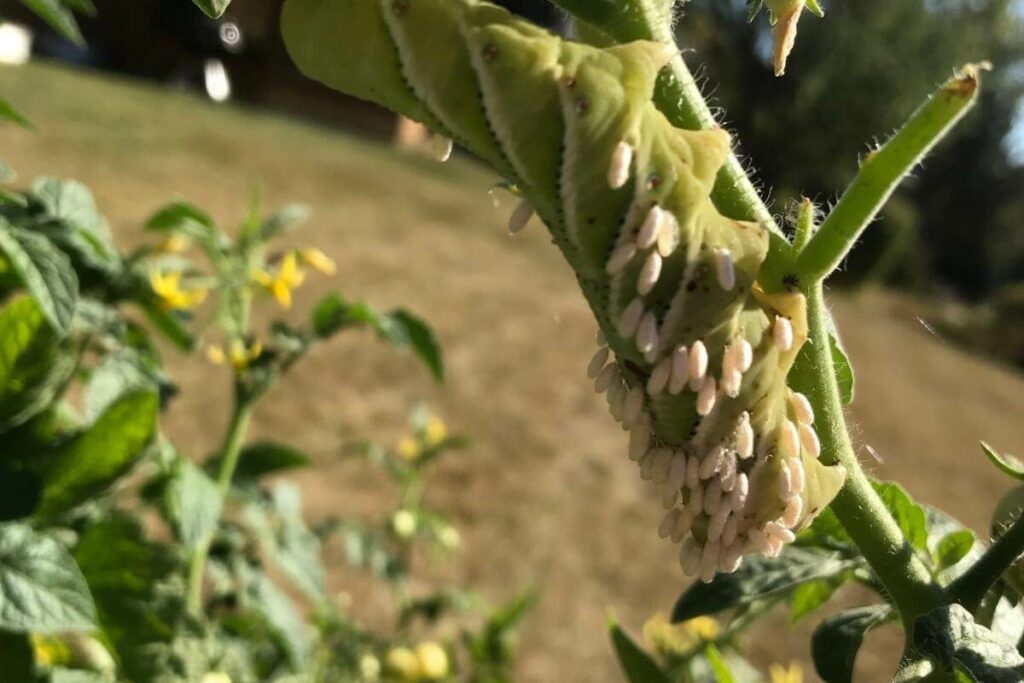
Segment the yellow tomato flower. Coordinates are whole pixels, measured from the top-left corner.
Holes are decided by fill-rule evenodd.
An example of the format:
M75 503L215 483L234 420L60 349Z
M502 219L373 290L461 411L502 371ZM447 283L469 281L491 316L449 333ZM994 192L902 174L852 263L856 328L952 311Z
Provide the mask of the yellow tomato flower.
M379 679L382 667L378 658L372 654L367 653L361 656L359 663L360 673L364 681L376 681Z
M414 652L410 649L405 647L394 647L387 652L385 659L385 665L387 670L391 675L396 676L401 680L406 681L416 681L420 676L420 663L418 658Z
M206 350L206 356L208 361L216 365L222 365L229 361L234 368L239 372L244 370L262 354L262 344L257 341L247 347L242 341L236 339L231 342L229 352L226 354L223 348L215 344L208 346Z
M336 265L334 261L319 249L313 248L306 248L298 250L299 259L305 264L318 271L328 275L333 275L336 271Z
M412 512L403 509L395 512L392 518L392 527L396 535L400 538L406 539L411 538L416 531L417 525L417 521L416 517Z
M778 664L773 664L770 668L769 672L770 676L770 683L803 683L803 674L801 665L795 661L790 663L789 667L785 668Z
M428 641L416 645L415 654L419 663L420 674L423 679L430 680L440 680L449 674L449 662L447 653L443 647L436 642Z
M223 672L209 672L204 675L201 683L232 683L232 680L229 675Z
M425 439L428 445L435 446L442 442L446 437L448 433L446 424L439 417L431 417L428 422L425 428Z
M416 440L410 437L405 437L398 443L397 451L400 458L407 461L413 461L418 457L420 450L419 446Z
M438 533L438 540L445 549L452 550L458 548L461 543L461 537L457 529L451 526L444 526Z
M284 308L290 308L292 301L291 293L301 285L305 277L305 273L298 265L297 258L295 252L290 252L285 255L273 275L261 269L253 273L253 280L264 287L278 302Z
M209 292L204 288L181 289L181 282L182 273L178 271L169 271L165 273L154 271L150 274L149 279L152 290L160 300L161 307L165 310L185 310L193 308L203 302Z
M712 640L719 634L719 624L711 617L700 617L678 624L671 624L664 614L659 613L647 621L643 628L644 639L650 648L657 652L669 655L683 655L704 643Z
M179 233L174 233L169 236L156 247L156 251L163 253L176 254L184 252L191 246L191 240L186 236Z

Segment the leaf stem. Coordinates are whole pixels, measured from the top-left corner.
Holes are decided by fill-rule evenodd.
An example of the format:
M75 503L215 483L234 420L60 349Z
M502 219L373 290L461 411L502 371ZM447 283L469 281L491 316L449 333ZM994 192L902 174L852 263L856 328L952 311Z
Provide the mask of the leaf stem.
M899 184L934 146L970 108L976 100L981 66L968 64L922 104L900 130L882 147L866 156L857 175L806 247L798 256L797 270L802 282L812 284L821 281L839 266L859 237Z
M236 388L236 399L230 422L226 432L222 448L217 483L218 492L222 500L227 496L239 459L246 432L250 423L254 402L245 396L245 394ZM189 565L187 604L188 610L195 616L201 616L202 606L202 591L206 562L212 540L212 535L201 541L191 555Z
M988 549L976 563L949 585L948 590L952 600L960 604L973 613L978 607L989 588L996 583L1003 574L1024 552L1024 515L1020 515L1013 523Z
M815 424L822 446L821 460L829 465L840 464L846 468L847 476L845 484L830 506L877 576L900 614L907 633L911 633L914 620L923 613L946 602L942 590L932 579L929 571L905 539L899 527L870 483L855 454L847 427L829 343L829 321L822 286L819 282L808 293L809 340L791 376L794 386L808 396L815 413Z
M672 24L672 0L550 0L578 20L585 23L620 43L638 40L649 40L674 44L675 40ZM719 124L707 104L694 77L679 53L673 58L657 84L653 101L674 126L690 130L719 128ZM718 175L711 199L722 214L734 219L755 221L764 225L780 238L782 233L735 154L731 154Z

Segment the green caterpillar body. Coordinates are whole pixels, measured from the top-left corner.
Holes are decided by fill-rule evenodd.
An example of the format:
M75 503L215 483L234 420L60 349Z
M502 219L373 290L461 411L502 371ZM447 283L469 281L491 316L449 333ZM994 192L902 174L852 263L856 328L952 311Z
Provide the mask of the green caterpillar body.
M809 404L786 387L786 376L807 333L805 303L800 293L763 294L756 281L769 247L766 228L721 216L710 199L711 187L731 148L728 134L721 130L691 131L674 128L651 101L655 78L676 50L669 46L643 41L602 49L561 39L497 7L473 0L286 0L282 22L287 47L300 70L331 87L377 103L423 123L483 158L518 187L540 216L574 270L600 326L601 346L587 371L605 393L612 413L630 432L630 456L639 463L642 477L658 484L667 515L658 533L679 542L683 570L709 581L716 571L734 571L748 551L774 554L836 494L846 474L841 468L821 465Z

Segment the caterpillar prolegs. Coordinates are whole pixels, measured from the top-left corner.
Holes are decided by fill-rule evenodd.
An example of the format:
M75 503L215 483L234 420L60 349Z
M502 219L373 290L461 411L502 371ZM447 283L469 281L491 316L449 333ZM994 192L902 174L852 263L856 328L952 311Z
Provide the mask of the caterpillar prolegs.
M723 130L689 131L674 128L651 102L655 77L676 50L669 46L642 41L603 49L564 40L497 7L473 0L286 0L282 24L287 47L301 71L331 87L377 103L422 122L483 158L517 186L541 218L575 272L600 327L598 350L587 369L598 390L606 394L611 414L629 431L629 455L639 466L641 477L654 482L667 513L658 533L679 543L682 569L709 582L717 571L734 571L749 551L774 555L837 494L846 472L821 464L813 414L805 397L789 390L785 380L807 332L805 301L799 292L766 295L756 281L769 247L766 228L721 216L709 198L713 182L729 151L730 137ZM514 220L521 225L528 210L525 204Z

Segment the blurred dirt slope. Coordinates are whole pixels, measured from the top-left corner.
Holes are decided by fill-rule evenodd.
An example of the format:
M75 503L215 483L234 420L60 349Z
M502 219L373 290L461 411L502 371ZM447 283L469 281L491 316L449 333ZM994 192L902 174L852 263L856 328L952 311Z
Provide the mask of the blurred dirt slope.
M304 311L329 287L384 307L404 303L433 323L445 346L449 381L437 389L416 363L358 334L339 339L297 368L258 414L258 434L292 441L316 455L318 467L300 476L311 517L347 513L374 514L387 502L381 480L363 467L339 460L340 445L350 436L394 438L409 407L422 398L437 407L454 429L474 436L473 447L441 465L431 500L455 516L468 550L440 574L476 586L489 598L502 600L530 581L542 589L542 602L526 626L520 672L523 681L617 681L604 633L605 610L612 607L630 629L659 609L667 609L682 586L672 549L655 537L660 508L624 455L624 437L584 378L584 367L592 352L594 327L570 273L537 225L513 240L502 229L511 201L495 209L487 192L494 179L471 162L455 160L443 166L325 130L162 92L147 86L39 66L0 69L0 92L37 124L36 133L0 126L0 157L18 171L23 183L40 174L78 178L92 187L121 240L140 241L140 225L156 206L179 195L207 208L226 225L240 220L253 187L262 187L267 206L298 200L314 208L313 219L293 237L323 247L340 265L332 281L315 278L298 294L295 311ZM875 475L901 480L917 498L941 506L983 532L993 503L1008 485L978 452L979 437L1007 450L1024 453L1024 378L1011 370L965 354L931 335L912 315L913 305L890 295L868 294L851 301L837 296L833 302L859 375L852 415L860 444L870 444L886 462L862 454ZM226 378L199 361L170 354L172 367L185 389L165 421L169 432L184 450L199 458L215 446L226 415ZM788 632L781 618L751 639L761 661L805 656L807 626ZM339 569L333 587L356 594L352 609L379 623L387 607L362 581ZM891 645L862 653L865 680L882 680L872 674Z

